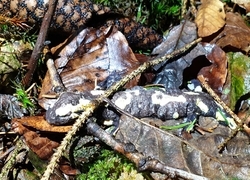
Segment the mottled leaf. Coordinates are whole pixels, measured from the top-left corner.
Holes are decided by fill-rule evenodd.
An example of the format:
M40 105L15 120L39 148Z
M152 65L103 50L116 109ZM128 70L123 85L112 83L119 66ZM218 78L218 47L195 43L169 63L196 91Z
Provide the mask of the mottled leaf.
M1 42L0 51L0 88L1 90L5 90L6 88L6 84L7 84L11 83L8 81L13 78L13 74L18 72L17 71L21 68L21 61L23 61L28 60L22 55L26 54L24 52L28 50L32 49L32 48L31 44L27 43L25 43L21 40L19 41L14 41L13 43L5 42Z
M25 57L25 52L29 51L33 49L32 44L28 42L24 42L23 40L18 40L20 41L8 42L1 42L0 53L0 74L5 74L18 70L21 66L20 60L23 61L27 60L28 57Z
M0 56L0 74L6 74L14 71L21 67L21 66L20 62L15 58L16 54L17 50L16 50L14 45L8 43L3 46L1 46L0 51L1 51ZM15 43L18 44L18 42Z
M163 162L168 166L206 177L213 179L226 179L232 177L236 177L242 179L246 179L250 176L249 140L247 136L241 133L234 139L227 144L227 150L223 151L221 155L216 147L228 136L228 130L223 127L218 127L214 133L202 135L198 135L189 141L185 141L171 134L158 129L122 115L120 123L119 130L117 133L116 137L123 142L132 143L134 144L137 150L146 156L155 158Z
M194 59L199 56L205 54L203 47L199 44L189 52L175 60L155 66L154 69L160 72L158 72L154 81L155 84L162 84L167 88L177 89L182 83L183 77L183 70L191 65L193 60ZM195 24L189 21L184 21L179 25L173 28L170 32L166 38L167 39L153 50L152 54L158 54L158 56L161 56L165 54L170 53L185 46L187 44L191 42L197 38L196 28ZM161 70L161 66L165 66L162 68Z
M206 37L216 32L222 28L225 24L225 15L223 3L219 0L201 0L202 3L198 10L198 12L195 21L198 27L198 35L201 37Z

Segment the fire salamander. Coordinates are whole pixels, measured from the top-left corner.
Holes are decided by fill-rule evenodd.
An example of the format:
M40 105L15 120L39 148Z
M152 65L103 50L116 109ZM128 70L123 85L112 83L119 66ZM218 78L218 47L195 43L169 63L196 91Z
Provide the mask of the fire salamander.
M60 0L57 4L51 25L52 30L62 30L66 32L70 33L88 25L89 24L96 24L96 20L100 21L101 16L108 15L113 18L107 17L106 23L102 24L105 26L116 25L121 32L125 35L128 41L132 47L147 48L151 49L162 41L162 35L160 35L155 32L150 28L143 27L141 24L137 23L131 19L122 16L118 17L119 16L109 15L112 14L110 9L101 5L94 4L91 0ZM1 16L11 17L28 23L35 24L41 24L43 18L45 13L48 8L48 0L0 0L0 12Z
M233 119L222 108L219 104L212 99L212 97L205 93L201 92L184 91L178 90L167 91L162 88L153 88L147 89L143 87L137 86L129 90L121 91L116 93L111 100L113 103L121 109L138 118L149 117L156 117L163 120L176 119L185 117L189 119L190 118L197 118L200 116L212 117L220 121L224 121L231 129L235 129L236 125ZM57 125L67 123L78 116L79 108L85 103L90 102L93 95L78 93L80 94L72 93L66 93L61 95L57 102L55 103L53 107L49 108L46 114L46 118L49 123ZM106 118L112 119L119 122L119 116L116 112L113 107L109 107L104 110L103 115Z

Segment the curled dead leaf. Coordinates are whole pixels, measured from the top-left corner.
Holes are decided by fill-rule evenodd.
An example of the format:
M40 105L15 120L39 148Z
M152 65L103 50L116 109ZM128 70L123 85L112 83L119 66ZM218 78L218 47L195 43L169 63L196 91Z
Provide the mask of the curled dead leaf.
M58 147L59 145L59 143L50 139L46 137L40 137L40 135L36 132L29 129L23 126L20 122L16 121L13 122L13 127L14 131L20 134L23 134L26 143L31 150L38 155L39 158L47 160L48 159L49 159L54 152L54 149Z
M202 5L200 6L196 17L195 22L198 28L198 35L201 37L206 37L216 32L222 28L225 24L225 15L223 3L219 0L202 0Z
M208 60L213 64L209 65L211 66L203 67L198 74L199 75L203 75L206 79L207 82L214 91L218 93L221 93L223 86L226 80L227 74L227 57L225 52L218 46L214 44L211 44L205 43L203 46L206 51L207 51L206 56Z
M51 132L65 133L69 131L71 128L71 126L54 126L50 124L45 120L44 116L31 116L29 117L24 117L20 119L14 119L12 120L12 124L15 124L16 122L20 123L24 126L34 128L40 131ZM21 130L22 129L18 130L21 131ZM22 132L21 134L23 134Z

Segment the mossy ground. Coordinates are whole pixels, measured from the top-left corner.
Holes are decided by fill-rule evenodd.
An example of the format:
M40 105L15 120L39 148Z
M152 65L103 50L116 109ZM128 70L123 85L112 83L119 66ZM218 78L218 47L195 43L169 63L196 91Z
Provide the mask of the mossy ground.
M77 178L79 180L86 180L84 179L93 180L100 179L104 180L125 179L144 179L143 175L142 174L137 172L135 166L127 159L121 155L113 151L114 150L103 149L100 154L95 160L94 162L86 164L85 167L85 173L80 174Z

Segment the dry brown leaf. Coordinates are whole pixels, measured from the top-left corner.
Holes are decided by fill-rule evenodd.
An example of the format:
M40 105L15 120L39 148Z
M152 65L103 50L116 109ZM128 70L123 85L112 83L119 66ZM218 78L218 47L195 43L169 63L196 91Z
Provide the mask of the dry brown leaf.
M45 137L40 137L40 135L35 132L31 131L29 131L23 135L29 148L39 156L39 158L44 159L49 159L54 152L54 149L58 147L59 145L59 143L51 140Z
M18 122L25 126L34 128L40 131L53 132L64 133L68 132L71 128L73 126L55 126L51 125L45 120L44 116L32 116L28 117L24 117L20 119L14 119L12 120L12 124L16 122Z
M227 58L225 52L218 46L214 44L205 43L203 46L204 48L207 52L206 56L208 60L212 63L210 66L203 67L198 74L199 75L203 75L206 79L208 83L213 90L219 94L220 94L224 84L226 80L227 74Z
M59 164L59 167L61 171L65 174L66 174L70 176L75 176L80 173L79 170L72 167L69 162L66 162L66 160L62 160Z
M226 16L224 10L223 3L219 0L203 0L202 3L202 4L199 8L195 21L195 22L198 27L198 35L201 37L206 37L216 32L222 28L225 24L225 18Z
M95 81L99 83L104 81L108 78L112 79L111 82L120 78L138 67L140 63L135 56L122 33L115 28L99 29L87 28L80 32L74 39L70 38L63 44L55 50L54 55L59 58L55 60L55 65L62 81L67 91L76 91L83 92L87 90L93 90L95 87ZM51 105L51 101L42 97L42 95L51 94L52 90L52 86L48 72L44 79L41 92L39 96L39 104L46 109Z
M40 135L36 132L29 129L23 126L20 122L16 121L12 122L12 127L16 133L18 133L24 136L26 143L31 150L38 155L39 158L47 160L48 159L49 159L54 152L54 149L58 147L59 145L59 143L55 141L49 139L45 137L40 137Z
M227 137L230 132L229 128L220 125L211 133L207 133L204 135L193 134L193 139L186 141L172 134L142 123L143 119L140 121L136 121L127 116L122 115L120 120L119 129L116 134L116 138L123 143L132 143L135 147L137 151L148 157L152 157L163 162L167 166L180 169L185 171L212 179L231 179L232 177L240 179L248 179L250 174L249 137L243 133L239 133L235 138L228 142L227 146L223 152L219 154L217 147ZM211 118L210 121L214 121ZM167 121L163 123L168 123Z
M250 29L245 23L241 16L230 12L226 14L226 23L225 27L222 32L217 36L222 38L217 40L215 39L217 45L223 48L226 47L228 47L232 49L236 49L241 50L247 53L249 52L250 42Z

